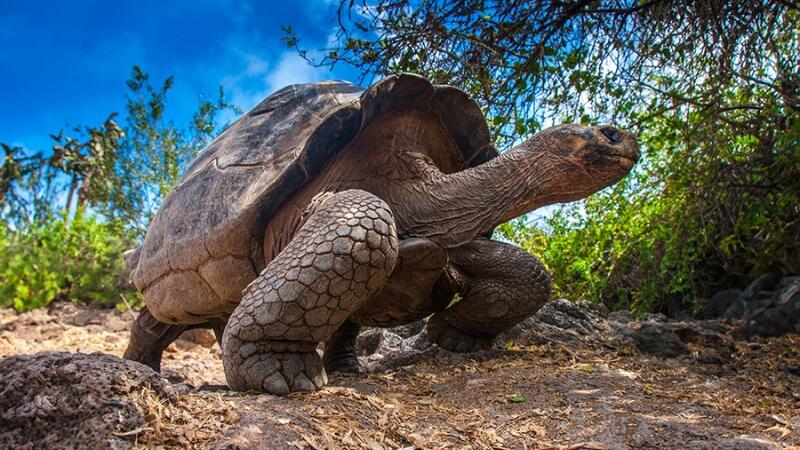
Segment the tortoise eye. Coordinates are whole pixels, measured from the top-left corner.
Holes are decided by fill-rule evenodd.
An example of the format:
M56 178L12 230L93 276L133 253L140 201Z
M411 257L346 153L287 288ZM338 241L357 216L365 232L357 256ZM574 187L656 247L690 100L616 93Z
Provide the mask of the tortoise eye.
M604 127L599 130L606 137L607 137L612 144L617 144L620 140L620 135L619 131L615 128L611 127Z

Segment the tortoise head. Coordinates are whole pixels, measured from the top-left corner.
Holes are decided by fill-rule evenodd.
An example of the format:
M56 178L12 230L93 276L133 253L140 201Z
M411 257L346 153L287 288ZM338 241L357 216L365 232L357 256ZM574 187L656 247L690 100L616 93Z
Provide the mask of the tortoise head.
M485 234L501 223L550 204L579 200L617 182L629 172L639 157L639 148L634 135L611 126L584 126L569 124L543 130L513 149L479 165L455 173L433 177L425 187L411 189L406 197L410 199L409 213L401 216L403 228L410 235L425 236L447 248L456 247ZM443 212L447 213L447 221L442 220Z
M571 190L581 190L581 198L618 181L630 171L640 156L638 143L634 135L609 125L591 126L583 126L568 124L550 128L540 133L519 147L525 146L528 142L539 151L551 154L545 157L553 158L552 164L557 168L555 174L571 185ZM534 142L539 139L543 142Z
M622 179L632 168L640 156L638 142L633 134L608 125L594 126L582 126L574 124L565 124L543 130L497 159L506 159L521 168L515 171L518 184L527 187L515 190L520 193L516 200L511 202L501 218L501 222L550 204L574 201L588 196Z

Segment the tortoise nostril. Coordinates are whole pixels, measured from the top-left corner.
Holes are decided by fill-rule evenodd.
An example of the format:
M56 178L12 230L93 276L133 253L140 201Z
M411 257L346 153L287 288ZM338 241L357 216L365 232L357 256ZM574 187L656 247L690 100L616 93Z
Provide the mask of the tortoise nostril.
M615 144L621 141L621 137L620 133L616 128L612 127L604 127L599 130L603 135L609 139L612 144Z

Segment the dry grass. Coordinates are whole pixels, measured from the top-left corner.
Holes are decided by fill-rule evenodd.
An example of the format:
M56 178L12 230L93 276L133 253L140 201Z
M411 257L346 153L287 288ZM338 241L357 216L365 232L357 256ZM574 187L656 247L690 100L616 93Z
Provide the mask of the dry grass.
M175 400L165 399L146 389L133 395L148 426L122 433L138 448L213 448L221 443L244 448L383 449L387 448L508 449L700 448L742 445L800 449L800 377L786 368L800 366L800 336L792 335L751 344L737 342L735 351L718 361L702 362L704 349L698 347L694 358L662 359L641 355L628 348L616 348L605 343L586 341L579 345L511 343L502 349L470 355L456 355L432 349L411 366L364 375L331 377L331 385L322 391L279 398L267 395L208 390L177 385ZM26 317L0 311L0 356L54 349L122 353L127 337L124 325L130 318L118 313L108 313L86 326L74 326L58 314L34 313ZM184 345L165 354L165 374L195 386L224 381L216 348Z
M143 449L164 448L206 448L216 441L221 433L232 426L236 421L235 405L220 394L207 393L192 395L180 395L173 402L160 396L148 389L135 394L133 399L149 426L119 434L134 436L134 447Z

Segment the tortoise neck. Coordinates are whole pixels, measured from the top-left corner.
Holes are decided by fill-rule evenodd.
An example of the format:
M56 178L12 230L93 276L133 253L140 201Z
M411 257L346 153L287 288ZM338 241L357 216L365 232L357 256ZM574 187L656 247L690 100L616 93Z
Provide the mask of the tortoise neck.
M451 174L443 174L434 166L420 157L416 163L422 182L411 184L404 194L405 198L391 206L397 211L399 229L407 236L423 236L436 242L446 248L461 246L488 232L503 222L546 205L575 199L571 189L563 181L563 162L549 153L545 141L534 138L504 154L480 165Z

